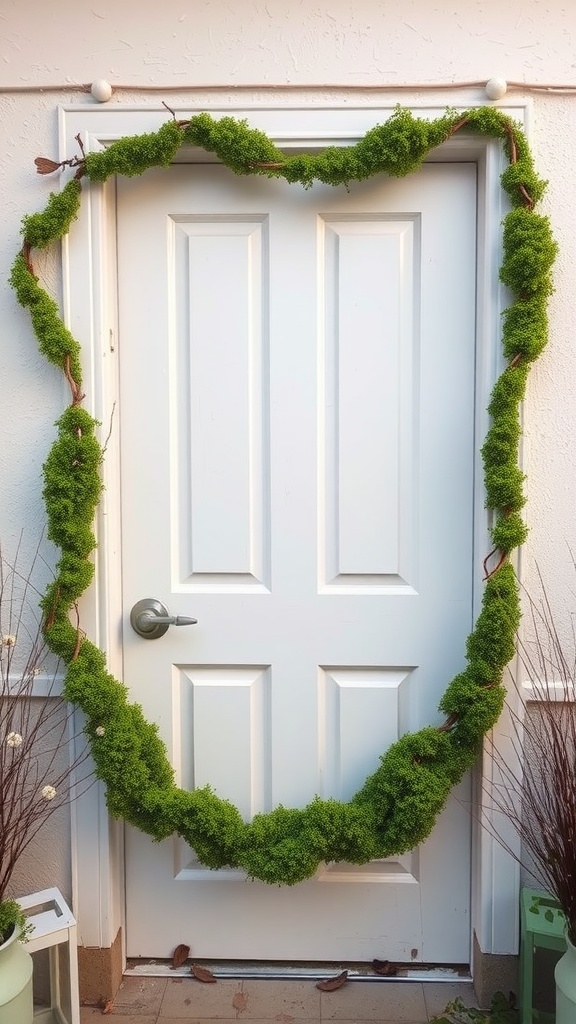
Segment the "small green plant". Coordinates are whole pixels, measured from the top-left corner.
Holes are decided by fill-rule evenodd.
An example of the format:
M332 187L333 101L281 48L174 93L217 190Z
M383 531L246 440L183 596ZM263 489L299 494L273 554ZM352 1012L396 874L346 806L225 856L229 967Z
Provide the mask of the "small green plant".
M431 1024L518 1024L519 1016L514 995L511 992L508 998L498 991L494 996L489 1010L483 1010L465 1005L461 998L457 998L449 1003L441 1015L433 1018Z
M13 933L14 927L19 930L21 940L26 939L31 929L24 913L17 902L13 900L4 900L0 902L0 944L7 940Z

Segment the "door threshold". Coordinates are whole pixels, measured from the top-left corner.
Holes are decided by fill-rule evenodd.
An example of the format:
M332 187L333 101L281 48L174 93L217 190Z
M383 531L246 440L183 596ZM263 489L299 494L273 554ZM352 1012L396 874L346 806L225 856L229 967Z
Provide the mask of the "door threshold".
M377 975L369 964L357 963L290 963L278 962L193 960L197 964L209 969L216 979L301 980L316 981L332 977L345 970L349 971L347 981L362 982L420 982L473 983L468 965L452 965L400 964L396 976ZM147 977L190 977L190 961L175 970L167 960L154 960L128 959L124 976Z

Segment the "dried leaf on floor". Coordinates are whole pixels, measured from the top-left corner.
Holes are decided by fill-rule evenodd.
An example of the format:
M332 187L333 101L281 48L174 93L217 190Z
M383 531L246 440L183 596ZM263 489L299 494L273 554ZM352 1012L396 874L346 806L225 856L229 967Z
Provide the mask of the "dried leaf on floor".
M384 976L396 976L398 972L398 967L394 964L387 960L379 960L375 958L372 962L372 968L377 975Z
M192 964L190 969L193 976L198 980L204 983L216 983L217 979L210 970L199 965Z
M329 992L337 990L347 983L348 975L348 971L345 970L335 977L317 982L316 987L322 991Z
M235 993L232 1001L232 1005L236 1011L242 1011L246 1009L248 1001L248 995L242 991L239 991Z
M185 944L179 944L175 949L172 956L172 968L177 969L183 965L188 958L190 951L190 947Z
M114 1000L107 1000L103 1007L101 1011L103 1015L112 1013L114 1009Z

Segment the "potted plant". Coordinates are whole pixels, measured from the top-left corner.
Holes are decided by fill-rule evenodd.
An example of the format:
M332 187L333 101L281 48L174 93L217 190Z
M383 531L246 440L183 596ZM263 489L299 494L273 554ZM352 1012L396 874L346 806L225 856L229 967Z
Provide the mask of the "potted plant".
M0 1024L30 1024L33 1016L32 989L32 959L23 945L27 936L26 918L14 896L13 878L19 859L53 813L86 783L89 777L80 767L87 760L85 751L72 760L69 755L71 737L70 730L72 712L57 693L58 666L50 663L41 628L33 610L31 574L22 575L15 564L9 566L0 553ZM35 685L40 677L43 684L41 697L36 696Z
M543 585L539 601L529 598L523 638L519 641L518 652L517 707L508 706L511 733L512 757L491 746L495 772L488 789L492 808L502 813L520 839L520 852L511 848L495 824L487 825L497 839L550 894L558 904L566 922L566 952L556 967L556 1024L573 1024L576 1019L576 636L572 617L568 614L566 622L561 622Z

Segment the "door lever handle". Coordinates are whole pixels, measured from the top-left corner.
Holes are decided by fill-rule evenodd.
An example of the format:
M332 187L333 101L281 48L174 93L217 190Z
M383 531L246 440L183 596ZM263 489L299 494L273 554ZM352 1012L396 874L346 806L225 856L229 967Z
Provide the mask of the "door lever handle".
M196 624L198 620L194 618L179 615L171 616L166 606L156 599L142 599L133 606L130 613L130 624L137 634L145 639L157 639L164 635L171 625L180 626Z

